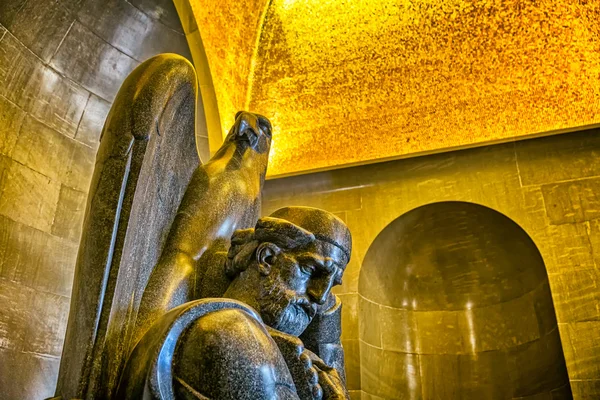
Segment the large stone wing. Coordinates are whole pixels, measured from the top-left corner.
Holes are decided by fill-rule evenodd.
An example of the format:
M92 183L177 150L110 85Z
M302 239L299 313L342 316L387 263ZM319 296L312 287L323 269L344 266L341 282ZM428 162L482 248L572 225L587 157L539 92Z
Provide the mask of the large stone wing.
M197 90L196 74L193 67L185 58L172 54L164 54L152 58L142 64L126 79L119 92L105 123L88 199L72 294L71 306L56 394L66 399L110 398L131 344L129 327L133 325L143 290L153 267L157 261L180 202L194 170L199 164L195 141L195 113Z

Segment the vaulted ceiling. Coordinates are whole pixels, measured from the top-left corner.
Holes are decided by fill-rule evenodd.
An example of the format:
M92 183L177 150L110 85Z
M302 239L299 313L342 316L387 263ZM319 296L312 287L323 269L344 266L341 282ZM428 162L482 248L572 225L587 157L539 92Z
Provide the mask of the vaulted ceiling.
M267 0L190 0L204 44L214 84L223 131L230 126L237 109L248 109L269 116L275 128L269 171L270 176L286 175L502 141L600 123L600 3L596 1L542 0L272 0L267 4Z

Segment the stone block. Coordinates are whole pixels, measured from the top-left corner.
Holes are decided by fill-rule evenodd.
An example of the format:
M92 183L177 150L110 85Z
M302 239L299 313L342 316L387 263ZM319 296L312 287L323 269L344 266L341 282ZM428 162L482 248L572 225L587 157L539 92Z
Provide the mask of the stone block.
M382 348L385 350L409 353L421 353L420 340L417 340L417 313L412 311L382 306L380 309L381 315L380 326L381 334Z
M600 378L600 340L598 340L600 329L600 321L589 321L585 322L564 323L559 323L560 336L562 344L569 377L571 381L578 380L592 380Z
M34 118L27 116L23 124L20 135L12 155L15 160L50 178L55 181L62 182L69 186L79 190L87 192L95 162L95 150L63 135Z
M121 0L86 0L78 12L78 21L88 28L118 50L139 61L143 61L157 54L169 52L183 55L191 59L188 47L183 33L178 32L153 19L128 2Z
M600 269L596 268L581 270L576 270L552 275L552 284L556 313L559 322L563 323L574 322L581 322L595 320L600 321Z
M28 0L3 0L0 4L0 24L5 25L3 26L8 26L16 16L18 12L25 4Z
M72 160L71 158L67 173L63 180L64 184L78 190L86 193L88 192L95 164L97 150L78 143L74 145Z
M486 307L476 308L461 315L460 323L462 331L469 343L470 339L472 335L475 341L474 345L476 352L504 349L508 349L540 338L538 322L532 297L530 293L510 301ZM467 348L474 344L468 343ZM469 321L470 315L472 315L472 321Z
M159 21L168 27L183 35L184 33L177 11L172 0L132 0L129 2L142 11L147 15L155 20Z
M599 129L556 135L539 140L523 140L515 143L515 149L519 166L519 171L523 185L538 185L567 180L571 180L600 175L600 159L599 155L600 141Z
M75 139L93 148L98 148L100 138L105 121L112 104L93 94L91 94L87 103L76 134Z
M353 294L345 294L337 295L342 302L342 339L345 340L353 339L354 340L358 339L358 301L359 295L355 293Z
M383 361L383 350L372 346L361 340L359 341L360 353L360 362L361 384L361 390L373 394L379 393L380 379L380 366Z
M279 208L286 206L309 206L324 209L334 213L343 211L360 209L362 204L360 190L358 189L352 189L339 192L336 191L332 192L312 193L308 192L303 187L291 187L288 196L276 199L270 199L263 202L263 215L267 215Z
M20 128L25 116L25 111L18 107L3 96L0 96L0 154L3 155L10 156L18 138Z
M549 277L551 288L553 284L553 274L568 273L577 270L586 270L595 266L593 247L594 242L588 232L589 228L588 222L583 223L557 225L548 225L543 239L539 245L541 250L545 258L545 263Z
M64 185L62 185L59 198L56 214L52 228L52 233L57 236L67 239L74 242L79 243L86 206L87 194Z
M542 186L542 191L546 206L547 214L552 224L560 224L580 222L600 218L600 178L585 179L554 184L550 184Z
M360 344L358 340L342 340L342 345L344 349L345 360L346 382L348 390L358 390L361 388L360 381L360 372L361 368L360 361Z
M77 253L77 244L24 225L4 217L0 216L0 277L15 283L42 291L64 296L70 296Z
M465 339L462 331L463 327L459 325L459 316L463 312L451 311L425 311L421 312L414 312L414 317L416 321L416 328L418 335L418 352L422 354L461 354L469 351L469 342Z
M0 335L2 347L17 351L22 351L47 356L60 357L62 350L70 302L68 297L38 291L0 278L0 309L11 310L11 313L3 313L0 317Z
M82 24L76 21L70 30L56 53L51 60L50 65L71 79L80 83L85 88L104 99L112 102L126 76L139 64L136 60L114 48Z
M383 351L381 361L379 365L379 386L375 394L388 399L421 399L421 383L419 355L387 351Z
M556 329L539 339L516 347L508 351L508 362L514 397L520 397L529 396L540 393L549 393L553 390L561 387L568 383L568 377L563 355L558 329Z
M380 315L380 305L368 300L361 296L359 298L359 309L358 313L359 317L359 339L373 346L381 348Z
M2 374L0 374L0 388L2 388L2 396L6 399L43 399L52 397L55 389L60 361L60 358L42 356L35 354L22 353L0 348L0 364L2 367Z
M60 185L47 177L19 163L0 157L0 214L13 220L43 231L50 233L59 197Z
M47 125L52 127L69 136L74 136L89 94L78 85L60 75L50 68L46 67L43 62L19 42L8 32L0 43L0 94L39 119L43 119Z
M25 119L19 137L12 155L13 159L26 166L46 176L55 181L60 181L64 180L69 168L76 142L53 129L48 127L38 120L28 115Z
M600 398L600 379L591 379L589 380L572 380L570 384L573 394L573 398L579 400L594 400ZM562 400L562 397L557 397L556 400ZM565 396L564 400L569 400L571 399ZM551 400L555 400L554 398Z
M6 26L17 39L44 61L48 62L60 44L75 18L65 9L58 5L59 0L37 0L35 1L27 1L24 5Z
M541 337L547 334L551 331L557 328L557 321L554 303L548 282L543 282L532 294L535 312L538 324L538 327Z

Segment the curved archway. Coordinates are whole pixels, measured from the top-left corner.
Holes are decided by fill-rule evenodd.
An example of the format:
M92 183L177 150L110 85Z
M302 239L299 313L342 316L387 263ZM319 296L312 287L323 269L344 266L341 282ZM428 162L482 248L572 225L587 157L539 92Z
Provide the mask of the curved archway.
M545 266L537 248L525 231L509 218L487 207L465 202L441 202L423 206L408 212L393 221L378 235L366 254L359 280L359 319L361 346L361 388L369 394L385 398L436 399L442 398L485 399L512 399L554 392L571 397L567 373Z

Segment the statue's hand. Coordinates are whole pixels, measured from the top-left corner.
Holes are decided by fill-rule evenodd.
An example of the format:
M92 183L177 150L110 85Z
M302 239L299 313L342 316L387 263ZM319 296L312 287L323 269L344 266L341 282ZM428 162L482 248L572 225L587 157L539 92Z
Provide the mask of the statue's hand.
M316 355L308 350L305 351L312 354L311 360L313 369L318 373L318 382L322 390L322 396L323 400L344 400L349 399L349 395L341 378L337 370L327 365Z

